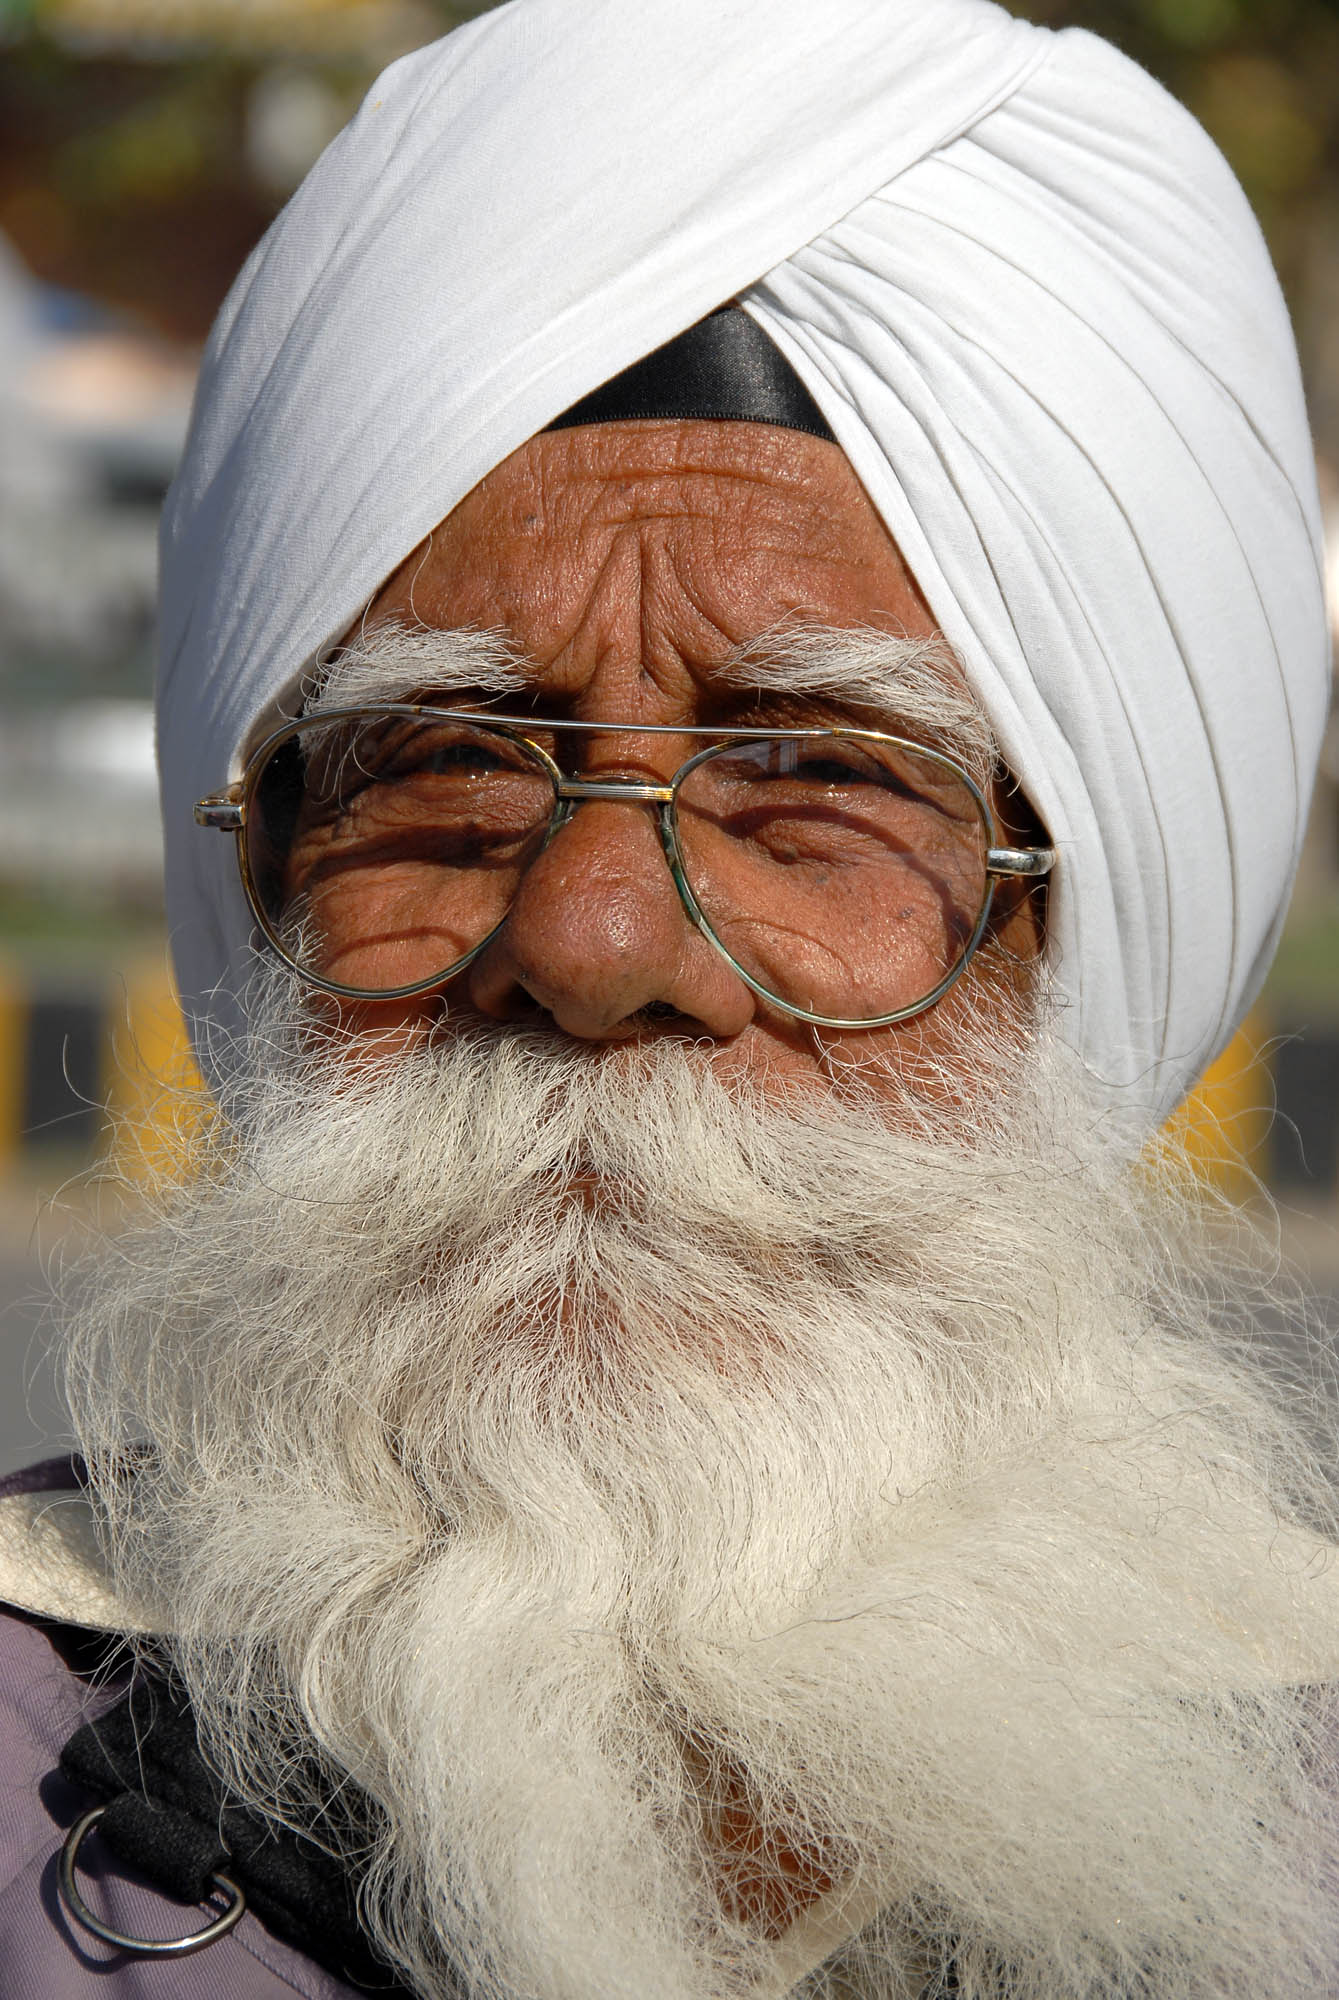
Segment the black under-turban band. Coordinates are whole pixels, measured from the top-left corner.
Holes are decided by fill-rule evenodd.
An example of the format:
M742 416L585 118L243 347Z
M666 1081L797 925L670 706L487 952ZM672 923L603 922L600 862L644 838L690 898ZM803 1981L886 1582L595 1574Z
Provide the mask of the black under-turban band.
M702 419L748 421L782 426L834 442L834 436L812 396L775 344L748 314L734 306L724 306L636 362L575 403L545 428L551 431L604 422L641 419Z

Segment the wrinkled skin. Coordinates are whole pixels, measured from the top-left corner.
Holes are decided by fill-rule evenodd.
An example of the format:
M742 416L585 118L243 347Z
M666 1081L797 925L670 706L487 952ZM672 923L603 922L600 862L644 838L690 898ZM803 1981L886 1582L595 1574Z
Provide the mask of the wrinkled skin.
M634 422L581 427L535 437L487 476L387 581L363 622L395 616L431 625L504 631L534 670L533 709L540 716L662 724L722 722L767 720L765 701L713 685L712 670L735 648L789 618L924 637L937 628L910 572L839 448L804 434L749 422ZM357 1019L379 1035L411 1039L441 1014L549 1022L564 1035L595 1042L671 1033L709 1040L721 1061L761 1078L819 1082L832 1057L805 1027L759 1000L687 918L665 865L651 811L588 801L530 868L503 931L447 991L358 1009ZM992 952L978 955L964 982L1017 984L1040 947L1040 903L1021 885L997 890ZM954 1013L970 999L962 991L913 1021L841 1040L843 1054L940 1058L952 1045ZM632 743L596 739L585 775L661 779L688 753L683 744ZM1037 833L1018 806L997 789L993 803L1003 825L1027 839ZM852 722L896 727L898 717L846 710Z

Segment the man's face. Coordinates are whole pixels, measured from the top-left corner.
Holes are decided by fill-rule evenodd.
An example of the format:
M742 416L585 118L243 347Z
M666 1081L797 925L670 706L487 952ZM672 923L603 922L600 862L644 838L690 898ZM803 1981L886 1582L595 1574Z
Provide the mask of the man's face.
M233 1080L183 1182L99 1270L69 1335L66 1382L127 1592L159 1612L201 1724L255 1802L326 1827L344 1799L373 1924L428 1997L779 1995L840 1943L853 1990L888 1999L931 1990L953 1954L963 1995L1037 2000L1154 1990L1172 2000L1297 1992L1298 1939L1330 1925L1332 1849L1316 1840L1307 1769L1328 1770L1324 1715L1299 1722L1294 1691L1332 1636L1323 1605L1302 1602L1272 1496L1281 1466L1304 1494L1306 1449L1215 1345L1212 1274L1187 1253L1176 1191L1140 1174L1027 981L1037 931L1027 903L1005 904L994 940L940 1004L901 1027L818 1039L754 997L683 913L646 806L586 801L531 863L507 924L446 991L325 1021L313 991L259 980ZM822 632L881 629L852 719L968 736L973 708L898 642L934 631L905 567L834 446L758 425L644 425L587 428L534 440L482 483L389 582L313 706L436 693L549 716L640 725L782 722L780 681L741 686L741 647L784 665L780 627L818 628L818 678L843 654ZM688 754L684 741L595 733L585 772L661 778ZM833 1042L857 1048L856 1078L837 1076Z
M782 625L874 629L913 639L933 636L937 628L904 562L838 448L800 433L752 423L690 421L599 424L538 436L488 475L390 579L372 604L364 628L393 617L421 626L503 633L525 663L530 682L519 702L541 717L655 725L791 722L770 697L720 682L716 672L733 653ZM793 1082L817 1076L829 1058L806 1027L760 1000L688 919L665 864L650 811L588 801L528 870L505 928L446 995L448 1017L549 1022L568 1036L595 1043L670 1032L719 1044L727 1067ZM971 968L969 981L1014 983L1039 944L1035 904L1016 892L996 898L995 952ZM664 779L693 747L685 738L594 738L585 775ZM922 1019L843 1040L843 1056L888 1052L900 1042L936 1063L950 1047L961 994ZM361 1026L410 1041L443 1011L438 993L358 1009ZM883 704L823 703L813 720L899 727L895 698Z

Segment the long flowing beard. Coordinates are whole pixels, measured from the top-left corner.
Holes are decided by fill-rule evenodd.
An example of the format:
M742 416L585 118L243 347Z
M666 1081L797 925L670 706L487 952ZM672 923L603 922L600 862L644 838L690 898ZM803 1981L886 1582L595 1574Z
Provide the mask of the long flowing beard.
M826 1103L752 1095L679 1042L588 1052L530 1033L456 1031L410 1054L368 1062L279 1013L261 1023L236 1092L187 1184L69 1288L68 1388L122 1586L158 1602L212 1755L244 1796L358 1853L370 1926L425 1997L463 1975L477 2000L700 2000L780 1992L807 1968L795 1936L820 1911L859 1991L914 2000L952 1957L963 2000L1311 1995L1337 1964L1326 1703L1304 1686L1339 1667L1339 1620L1300 1519L1327 1520L1331 1495L1279 1400L1213 1333L1203 1264L1187 1260L1180 1196L1130 1169L1057 1052L978 1037L975 1089L949 1104L852 1085ZM349 1775L369 1810L344 1812Z

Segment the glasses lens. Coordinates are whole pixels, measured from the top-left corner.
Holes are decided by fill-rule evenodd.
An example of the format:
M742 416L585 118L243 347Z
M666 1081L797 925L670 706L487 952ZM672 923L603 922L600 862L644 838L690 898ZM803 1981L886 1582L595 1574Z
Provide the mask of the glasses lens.
M481 944L505 915L523 873L546 839L555 795L547 771L522 747L490 729L439 719L373 712L298 724L272 749L249 800L245 834L251 886L264 921L293 964L322 980L363 994L384 993L444 976Z
M785 1003L832 1021L875 1021L924 1002L956 970L971 947L987 898L986 829L976 795L962 775L926 752L899 744L827 737L736 744L711 753L685 776L678 793L678 834L685 875L707 922L730 956L759 985Z

